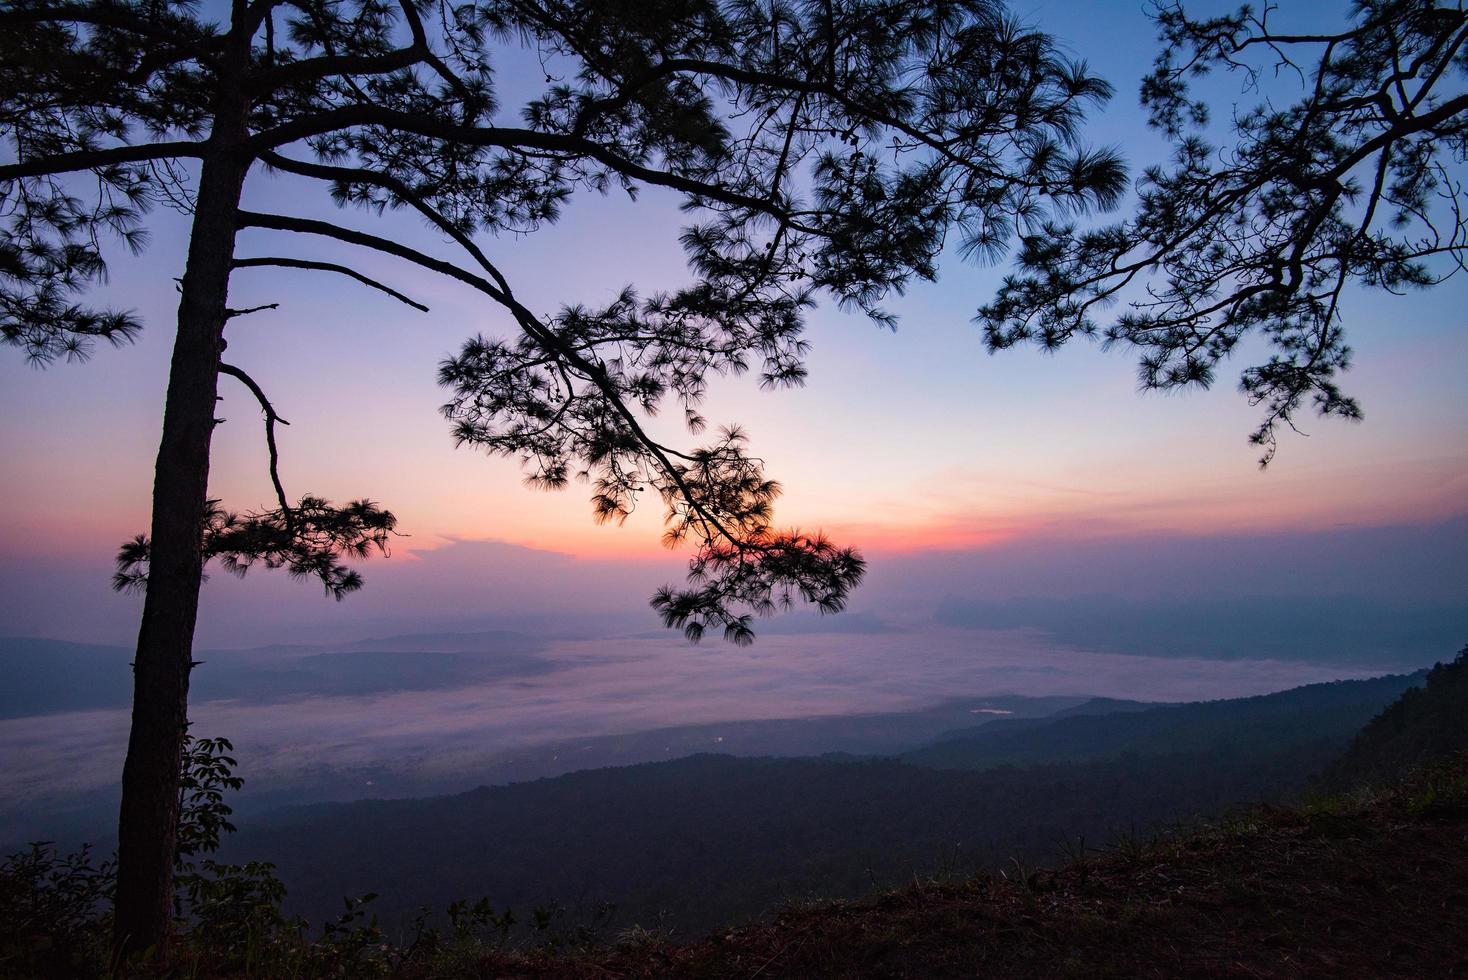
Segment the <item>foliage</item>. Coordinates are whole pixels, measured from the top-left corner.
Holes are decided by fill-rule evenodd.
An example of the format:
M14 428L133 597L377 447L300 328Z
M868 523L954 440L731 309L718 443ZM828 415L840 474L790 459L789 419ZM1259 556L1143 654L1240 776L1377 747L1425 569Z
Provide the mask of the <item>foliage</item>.
M1325 774L1324 785L1339 790L1366 783L1392 783L1414 768L1428 766L1456 754L1468 752L1468 647L1464 647L1453 661L1437 664L1428 672L1424 686L1408 690L1366 725L1345 753Z
M221 509L218 501L209 501L203 536L204 560L218 559L225 570L242 578L257 563L268 569L284 568L294 578L316 577L321 581L328 595L339 600L362 586L362 575L342 564L342 556L365 558L374 548L386 555L396 526L395 516L367 499L337 507L318 497L306 495L295 505L266 511L238 514ZM112 585L116 591L140 592L146 589L151 549L147 537L140 534L120 547Z
M244 779L234 774L238 762L228 754L234 748L226 738L191 739L186 743L181 790L180 824L175 845L175 914L187 924L191 941L208 947L216 960L227 963L241 961L265 939L293 926L280 911L286 890L269 862L251 862L239 866L199 857L218 850L225 835L236 832L224 794L241 789Z
M111 926L106 910L111 900L115 878L112 860L97 862L88 846L64 856L49 842L37 842L26 852L10 855L0 863L0 975L11 977L38 976L82 976L106 960Z
M532 906L523 925L509 908L496 909L487 899L450 901L442 917L425 908L416 919L411 940L394 947L374 914L375 893L341 899L336 915L323 917L315 938L308 936L308 923L283 911L286 889L271 862L253 861L237 864L209 859L236 830L226 795L242 787L228 738L191 738L186 742L175 868L175 912L179 937L171 955L169 975L303 976L341 978L384 976L425 963L472 962L486 951L512 948L581 949L598 942L614 911L609 905L596 910L586 921L567 922L566 909L554 903ZM0 975L8 978L109 977L111 908L116 882L116 857L97 861L90 846L63 855L52 842L38 842L0 862ZM124 976L152 976L160 964L143 959L126 965Z
M225 803L225 791L237 791L243 786L243 778L235 775L236 759L224 753L233 751L232 743L226 738L191 738L185 744L180 787L180 827L176 840L175 850L181 871L191 869L190 859L200 854L216 851L224 834L234 832L236 828L229 820L233 809Z
M449 419L459 442L523 460L531 485L558 488L574 477L590 482L596 520L622 520L649 489L666 503L670 545L692 542L689 589L662 589L653 600L666 622L695 638L713 626L734 642L748 642L753 618L798 600L833 613L863 576L861 556L814 533L773 528L770 507L780 490L734 428L710 445L682 450L649 435L645 422L671 401L695 435L707 424L697 410L712 376L756 370L767 388L804 381L804 314L822 293L884 325L896 322L883 300L936 273L937 256L953 236L965 253L988 257L1041 220L1113 205L1125 182L1116 154L1085 149L1076 138L1084 111L1109 96L1109 87L990 0L800 4L665 0L650 3L496 0L472 3L251 3L216 25L186 2L16 0L1 16L9 33L0 126L17 162L0 167L0 203L13 219L2 245L27 261L0 265L12 311L1 336L39 361L82 352L95 334L124 340L137 325L123 315L53 310L104 275L102 243L110 232L141 248L147 209L161 204L193 210L199 188L191 170L243 159L369 212L409 211L438 232L457 254L452 261L316 217L236 211L232 225L375 250L466 284L509 315L511 339L476 337L442 367ZM682 238L694 280L684 287L642 297L629 286L604 307L567 306L547 317L526 309L478 241L481 234L528 233L556 220L578 192L636 191L649 185L678 194L692 219ZM262 403L279 508L226 521L212 504L203 530L211 550L241 571L255 562L318 576L337 597L358 583L334 559L383 545L392 522L310 498L290 506L276 474L275 409L245 372L223 363ZM510 126L496 89L497 46L519 42L537 52L547 79ZM270 266L344 276L422 310L424 305L347 265L279 255L235 256L236 271ZM132 541L119 557L119 587L145 583L147 542ZM238 132L219 129L226 103L239 111ZM96 189L66 178L75 172L95 175Z
M234 962L266 937L296 926L280 913L285 890L270 863L256 862L235 866L197 857L218 850L224 836L235 831L225 795L242 787L229 739L189 737L185 745L175 866L175 914L186 924L194 941L205 944L220 963ZM5 976L79 976L104 973L109 958L110 908L116 881L116 857L96 862L89 845L63 856L51 842L36 842L29 851L8 857L0 867L0 969Z
M1468 98L1461 86L1468 69L1468 12L1425 0L1361 0L1353 5L1351 24L1337 32L1285 33L1271 26L1274 4L1209 19L1191 19L1177 3L1162 5L1155 14L1163 49L1141 90L1151 123L1175 143L1172 166L1148 168L1139 184L1138 212L1126 221L1084 231L1072 223L1050 223L1021 239L1020 270L978 314L992 350L1027 341L1052 349L1079 335L1140 350L1140 382L1148 389L1211 385L1218 365L1251 333L1266 338L1272 350L1267 362L1244 369L1239 387L1265 414L1251 440L1264 448L1263 465L1275 455L1277 427L1290 426L1307 398L1321 415L1359 419L1361 407L1336 384L1352 355L1343 337L1342 295L1351 283L1396 292L1437 285L1461 269L1468 247L1459 166L1468 154ZM1211 106L1193 92L1196 80L1218 69L1238 74L1262 100L1254 107L1234 110L1231 139L1220 147L1204 138ZM1130 299L1130 307L1103 327L1097 314L1115 301ZM1281 92L1297 82L1297 100L1281 99Z

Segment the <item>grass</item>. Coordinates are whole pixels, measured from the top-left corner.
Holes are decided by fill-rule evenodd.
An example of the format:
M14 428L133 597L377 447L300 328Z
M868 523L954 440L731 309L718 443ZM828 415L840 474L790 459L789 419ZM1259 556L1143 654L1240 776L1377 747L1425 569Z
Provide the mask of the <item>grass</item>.
M1314 800L1300 808L1261 807L1182 832L1145 840L1131 838L1104 852L1080 851L1063 867L1043 871L1016 866L956 883L918 881L866 901L787 910L771 922L745 927L686 944L651 941L632 949L598 950L570 955L503 953L485 955L466 976L599 978L1014 977L1468 977L1468 757L1446 765L1413 775L1394 787Z
M422 930L409 944L389 945L356 905L315 940L264 906L258 931L184 935L169 965L132 971L137 977L305 979L381 977L393 980L709 978L1149 977L1153 978L1468 977L1468 753L1384 788L1314 798L1295 808L1259 807L1162 836L1128 836L1104 851L1067 843L1068 861L1051 869L1012 864L982 876L922 878L859 902L792 901L767 921L719 931L692 942L679 942L656 922L611 934L556 931L554 911L537 912L530 944L509 944L510 918L483 904L454 906L448 931ZM68 918L70 934L104 945L105 923ZM0 976L61 976L39 970L15 973L0 944ZM45 938L32 929L22 940Z

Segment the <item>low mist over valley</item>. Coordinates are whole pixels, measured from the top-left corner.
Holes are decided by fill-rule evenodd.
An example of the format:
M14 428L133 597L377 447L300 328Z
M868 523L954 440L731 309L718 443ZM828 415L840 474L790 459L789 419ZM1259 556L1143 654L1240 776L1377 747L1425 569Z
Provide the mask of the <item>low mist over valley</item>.
M1164 703L1263 694L1317 681L1364 677L1432 662L1430 651L1413 658L1387 637L1375 658L1360 649L1337 660L1252 658L1236 647L1229 657L1127 655L1062 645L1039 629L981 630L930 624L901 626L872 619L796 622L745 650L692 648L676 637L645 633L597 638L542 638L519 632L416 634L343 643L200 652L193 719L197 735L228 734L250 776L236 803L246 813L277 804L450 792L592 768L719 752L744 755L891 754L974 720L1043 714L1095 697ZM129 653L121 648L28 639L0 639L0 666L13 681L0 696L0 761L8 776L0 792L0 837L9 841L104 834L115 803L115 773L126 743ZM846 630L820 632L826 621Z

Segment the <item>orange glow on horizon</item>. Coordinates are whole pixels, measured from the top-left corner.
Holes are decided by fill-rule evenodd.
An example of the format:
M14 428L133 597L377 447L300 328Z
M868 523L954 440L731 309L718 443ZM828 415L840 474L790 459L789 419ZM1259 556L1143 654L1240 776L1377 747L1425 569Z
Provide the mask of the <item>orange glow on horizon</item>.
M834 543L872 554L983 550L1029 540L1086 539L1163 534L1191 537L1317 531L1333 527L1436 523L1463 514L1468 496L1468 464L1450 451L1439 455L1312 463L1292 456L1269 472L1217 466L1170 474L1168 459L1129 469L1062 468L1039 481L996 469L943 471L905 485L881 477L843 483L823 493L817 471L791 483L776 510L775 527L825 533ZM595 525L582 494L533 494L516 485L469 487L427 467L384 489L405 535L393 543L393 554L406 562L458 542L494 541L584 561L668 563L687 559L687 547L671 551L661 546L663 507L638 509L624 525ZM0 528L0 554L74 564L107 565L122 541L146 529L146 487L141 483L101 498L85 480L65 485L77 496L58 493L41 498L23 521ZM224 480L216 492L230 501L249 501L263 492L252 484Z

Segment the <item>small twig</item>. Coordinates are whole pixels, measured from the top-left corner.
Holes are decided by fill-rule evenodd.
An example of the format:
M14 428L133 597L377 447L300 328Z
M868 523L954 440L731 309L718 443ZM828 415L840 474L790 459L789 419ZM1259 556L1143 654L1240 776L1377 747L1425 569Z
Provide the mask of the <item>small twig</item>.
M225 316L226 320L262 311L278 309L279 303L271 303L254 307L242 309L226 309Z

